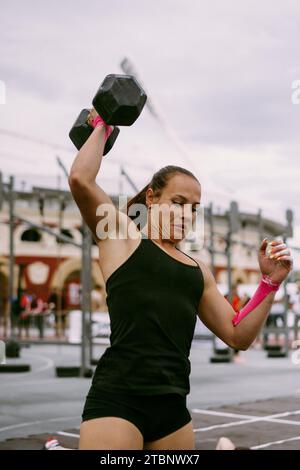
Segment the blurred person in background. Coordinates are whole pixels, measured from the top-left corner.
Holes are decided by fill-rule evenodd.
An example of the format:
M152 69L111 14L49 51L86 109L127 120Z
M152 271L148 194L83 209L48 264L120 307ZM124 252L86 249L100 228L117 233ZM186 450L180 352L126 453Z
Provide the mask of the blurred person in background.
M298 332L300 317L300 281L299 279L296 283L296 289L297 289L295 294L291 294L290 297L289 303L291 307L291 309L294 315L294 321L295 335L294 340L298 340Z
M279 299L277 295L271 307L271 309L265 323L265 328L275 328L283 326L286 313L285 309L285 305L284 296L281 296ZM268 342L268 339L269 333L265 332L264 331L263 338L263 343L264 347ZM276 339L278 339L278 335L275 331Z
M31 309L30 314L34 317L35 321L35 323L39 332L39 336L42 340L44 336L44 319L45 303L39 294L38 295L34 294L33 293L33 298L32 298L30 307Z
M12 316L11 321L12 319L12 332L14 335L16 330L18 331L18 335L20 338L20 309L20 300L18 296L16 295L14 295L12 301Z
M66 325L67 319L67 314L65 298L65 289L63 288L60 295L58 287L54 287L50 293L47 300L48 305L50 309L54 314L55 322L55 332L57 337L59 337L61 332L64 336L65 334Z
M27 338L29 337L30 317L30 312L32 296L25 289L21 297L20 304L20 323L19 334L20 338L22 337L22 333L23 327L25 330L25 337Z
M91 306L92 312L93 312L97 311L98 312L103 310L105 302L104 301L104 294L102 285L96 284L94 288L91 292Z
M238 312L242 307L246 305L250 298L247 294L240 296L238 290L238 286L242 283L240 279L239 279L232 285L231 296L231 301L230 303L229 293L228 293L224 296L226 299L232 306L235 312ZM233 357L234 362L238 363L243 362L242 358L241 358L239 349L233 349L234 356Z

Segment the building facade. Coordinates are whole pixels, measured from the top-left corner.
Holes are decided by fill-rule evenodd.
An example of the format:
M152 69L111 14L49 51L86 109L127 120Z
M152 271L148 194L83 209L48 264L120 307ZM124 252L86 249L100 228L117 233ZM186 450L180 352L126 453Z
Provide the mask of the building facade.
M69 192L57 191L45 188L33 188L32 193L20 192L15 193L13 235L14 252L13 263L13 294L17 297L18 289L39 296L46 302L52 292L57 290L65 309L75 309L80 307L80 291L81 247L60 241L42 228L50 229L69 237L76 244L81 245L82 240L81 229L82 220L80 213ZM240 217L241 225L239 231L231 236L231 264L232 284L239 280L244 283L257 283L259 276L257 254L261 236L275 237L284 233L284 226L273 220L262 219L263 230L259 232L257 215L242 213ZM5 200L0 213L1 236L0 241L0 318L1 324L8 315L8 281L10 269L9 230L9 203ZM216 253L214 257L214 273L217 283L226 284L228 277L228 269L226 253L228 234L228 213L216 213L212 215L214 228L213 242ZM192 238L180 244L180 248L191 256L199 257L213 269L211 265L211 227L207 219L207 211L204 210L202 225L203 239L201 245L193 243ZM105 294L105 283L98 263L99 249L93 240L92 251L92 288L96 285L102 286ZM118 196L111 196L115 205L119 207ZM22 219L37 225L39 227L31 226Z

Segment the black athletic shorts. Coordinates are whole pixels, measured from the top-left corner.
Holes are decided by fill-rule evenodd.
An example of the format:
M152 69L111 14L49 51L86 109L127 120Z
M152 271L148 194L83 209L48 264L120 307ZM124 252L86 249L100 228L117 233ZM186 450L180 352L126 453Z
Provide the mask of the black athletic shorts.
M144 442L156 440L176 431L192 420L191 416L186 404L186 397L176 393L172 393L157 395L137 395L120 392L89 389L82 415L82 421L108 416L115 417L120 417L131 422L139 429L143 436Z

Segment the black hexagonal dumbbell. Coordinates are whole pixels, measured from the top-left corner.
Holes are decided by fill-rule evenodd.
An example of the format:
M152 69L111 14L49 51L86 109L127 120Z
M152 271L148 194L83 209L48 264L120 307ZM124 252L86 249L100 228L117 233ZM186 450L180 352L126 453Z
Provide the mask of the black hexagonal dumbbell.
M114 126L113 130L106 142L103 155L107 154L112 147L119 133L119 129L117 125L129 126L133 124L140 114L145 104L147 97L143 89L134 77L130 75L122 75L110 74L104 80L100 86L92 102L94 107L97 112L105 122L106 124ZM89 109L82 109L69 134L70 138L78 150L79 150L94 130L92 126L87 123L87 119L90 111Z
M71 139L75 146L78 150L81 148L88 138L92 133L94 129L87 121L90 111L89 109L83 109L80 113L73 126L69 134L70 139ZM116 125L106 141L103 153L105 156L111 149L120 131Z

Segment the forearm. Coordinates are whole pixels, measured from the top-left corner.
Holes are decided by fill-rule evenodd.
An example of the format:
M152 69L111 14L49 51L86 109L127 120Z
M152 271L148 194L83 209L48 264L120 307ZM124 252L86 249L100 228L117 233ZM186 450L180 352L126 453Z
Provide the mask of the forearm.
M101 165L105 143L105 130L104 126L100 126L96 127L79 151L72 165L69 178L71 183L73 179L80 183L90 182L94 182L99 171Z
M233 340L236 345L238 349L244 350L249 348L258 335L266 320L272 306L276 292L272 291L250 312L244 316L242 320L234 326L233 331ZM236 314L235 318L239 317ZM241 312L244 310L242 308Z
M286 278L288 274L292 269L293 265L293 260L290 252L285 243L281 240L273 241L268 244L266 238L262 241L259 253L259 261L262 277L254 295L249 301L233 318L232 323L235 328L234 336L238 343L242 345L242 349L247 349L251 344L261 329L273 303L276 291L279 289L280 285Z
M265 238L261 244L259 254L259 263L262 276L254 294L247 304L240 311L236 312L230 304L218 290L213 275L202 262L205 281L205 287L199 305L199 317L210 330L232 348L245 350L250 346L257 336L265 321L273 303L275 295L281 284L286 278L293 265L293 261L289 251L281 240L271 242L272 248L268 256L266 255L267 239Z

